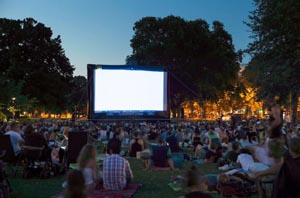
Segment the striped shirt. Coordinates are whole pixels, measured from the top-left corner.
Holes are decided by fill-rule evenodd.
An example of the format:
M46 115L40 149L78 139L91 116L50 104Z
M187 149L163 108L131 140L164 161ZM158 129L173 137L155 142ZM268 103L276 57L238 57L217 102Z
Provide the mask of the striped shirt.
M119 155L113 154L112 155L107 157L104 161L103 166L103 185L105 189L112 190L122 190L126 187L127 183L127 178L133 178L132 170L131 169L128 161L122 157L119 156Z

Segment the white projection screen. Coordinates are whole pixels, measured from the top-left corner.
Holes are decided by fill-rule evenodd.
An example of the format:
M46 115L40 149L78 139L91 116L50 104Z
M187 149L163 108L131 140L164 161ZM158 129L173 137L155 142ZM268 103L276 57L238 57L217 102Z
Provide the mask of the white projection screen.
M110 115L152 115L152 116L158 112L167 112L167 73L162 69L151 69L151 67L115 67L111 66L107 67L103 66L97 66L93 72L93 88L92 101L91 101L93 108L93 114Z

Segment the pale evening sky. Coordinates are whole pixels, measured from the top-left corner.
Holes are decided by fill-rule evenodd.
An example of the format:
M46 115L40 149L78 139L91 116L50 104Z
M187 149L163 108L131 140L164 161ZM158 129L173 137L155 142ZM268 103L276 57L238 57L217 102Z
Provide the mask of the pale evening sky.
M169 15L179 16L187 20L204 19L211 25L213 20L218 20L224 23L225 28L232 36L236 50L245 49L250 41L249 37L251 33L249 29L243 22L248 20L249 11L255 10L251 0L80 0L0 0L0 18L21 19L31 17L51 28L55 37L61 34L62 45L65 50L66 55L70 60L71 64L76 68L74 75L81 75L86 76L87 71L86 67L88 63L103 64L125 64L126 56L131 54L130 40L134 35L133 29L134 23L144 17L150 16L157 17L165 17ZM247 55L242 62L246 64L249 60L249 58Z

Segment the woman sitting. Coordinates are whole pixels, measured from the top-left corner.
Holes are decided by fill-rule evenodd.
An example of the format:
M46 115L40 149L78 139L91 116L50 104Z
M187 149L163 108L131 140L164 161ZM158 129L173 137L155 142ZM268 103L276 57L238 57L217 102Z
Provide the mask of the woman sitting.
M169 147L165 145L165 143L160 135L157 139L157 145L152 145L150 153L150 157L151 161L147 163L149 164L148 165L147 169L151 169L150 168L152 165L156 167L170 167L171 170L175 170L174 164L172 159L171 158L171 152Z
M141 151L144 150L144 142L142 138L141 133L135 132L134 135L134 140L133 138L130 142L129 151L129 156L132 157L136 157L136 153Z
M85 179L85 184L88 191L93 191L96 187L97 186L99 181L98 176L98 167L96 158L97 154L96 150L94 146L90 144L88 144L84 146L80 152L77 162L78 164L78 169L82 171Z

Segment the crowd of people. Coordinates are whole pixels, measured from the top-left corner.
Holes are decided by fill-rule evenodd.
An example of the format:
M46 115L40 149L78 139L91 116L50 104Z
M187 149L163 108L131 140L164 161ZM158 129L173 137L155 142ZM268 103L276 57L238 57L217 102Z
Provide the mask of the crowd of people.
M287 124L283 122L278 105L274 104L271 109L270 120L262 120L254 119L232 123L199 121L195 122L184 121L175 123L171 122L117 121L68 121L46 120L24 123L13 122L9 124L5 123L0 125L0 133L9 135L15 156L21 156L23 146L36 147L42 148L42 158L59 167L59 172L64 173L68 165L66 158L68 154L68 134L86 130L89 134L88 144L83 147L77 159L77 169L70 172L64 184L66 197L72 197L72 192L82 191L79 197L85 197L87 192L96 190L100 182L106 190L122 190L131 182L133 175L129 162L125 157L134 157L141 158L144 164L145 171L154 167L167 168L171 170L176 170L173 154L181 153L185 160L191 161L199 167L204 163L216 163L224 173L217 175L210 175L208 180L198 175L195 166L188 170L187 179L192 192L184 197L199 197L206 187L217 187L219 183L228 182L237 178L234 174L238 173L253 181L261 181L270 175L274 184L272 197L282 197L282 195L292 195L297 192L296 188L300 181L300 138L300 126L296 124ZM97 154L104 151L97 151L95 142L101 142L106 145L104 162L100 171L97 161ZM263 193L263 186L258 186L259 192Z

